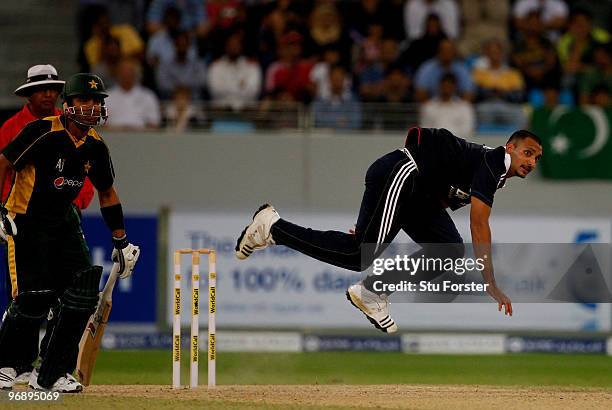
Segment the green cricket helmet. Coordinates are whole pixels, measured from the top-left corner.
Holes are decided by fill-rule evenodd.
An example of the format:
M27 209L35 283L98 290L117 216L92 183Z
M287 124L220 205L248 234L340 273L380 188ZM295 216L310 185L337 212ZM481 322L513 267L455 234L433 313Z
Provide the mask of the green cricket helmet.
M80 96L97 96L103 98L101 99L108 97L104 84L101 78L95 74L85 73L79 73L70 77L65 83L62 96L65 102L69 97Z
M104 104L104 98L108 97L103 81L99 76L89 73L79 73L70 77L65 83L62 95L63 100L65 104L64 111L66 116L78 124L85 127L90 127L103 124L108 117L107 109ZM91 97L95 100L94 105L88 106L76 106L73 104L75 96L84 98Z

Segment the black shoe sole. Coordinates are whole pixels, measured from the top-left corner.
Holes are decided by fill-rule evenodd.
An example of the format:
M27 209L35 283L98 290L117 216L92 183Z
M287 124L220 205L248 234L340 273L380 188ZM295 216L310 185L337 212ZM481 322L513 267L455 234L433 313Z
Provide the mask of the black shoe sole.
M242 240L250 224L249 223L243 230L238 239L236 243L235 250L237 253L240 249L240 243ZM253 214L252 219L253 221L255 217L255 216L264 209L271 206L270 204L266 203L259 207L257 211ZM253 251L252 249L246 256L248 257Z
M240 243L242 240L244 236L249 225L246 225L248 226L244 228L238 239L236 243L235 250L237 252L239 251L240 247L239 248Z
M388 333L387 329L383 328L372 318L363 312L352 300L350 296L348 290L346 293L346 297L347 299L351 304L353 306L361 312L374 326L376 328L384 333Z

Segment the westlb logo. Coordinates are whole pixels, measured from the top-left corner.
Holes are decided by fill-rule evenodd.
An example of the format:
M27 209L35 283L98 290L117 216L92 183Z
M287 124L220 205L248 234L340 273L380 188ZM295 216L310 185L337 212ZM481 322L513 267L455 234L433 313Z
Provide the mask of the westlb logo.
M82 187L83 183L82 181L68 179L62 176L61 177L57 177L53 182L54 185L56 189L61 189L65 186L74 187Z

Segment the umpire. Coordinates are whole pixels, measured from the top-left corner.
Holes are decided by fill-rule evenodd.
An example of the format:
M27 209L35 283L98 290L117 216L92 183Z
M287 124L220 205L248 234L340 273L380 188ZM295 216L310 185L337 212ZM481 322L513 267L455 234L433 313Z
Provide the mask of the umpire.
M59 303L55 327L51 336L39 370L32 372L29 382L30 388L64 392L80 392L83 386L70 374L76 363L79 341L87 321L97 305L102 268L92 264L72 202L88 177L97 191L102 215L111 232L114 246L113 260L119 262L122 279L130 275L139 256L139 249L127 240L122 209L119 198L113 186L115 176L109 150L94 128L107 119L107 115L104 99L107 95L102 81L98 76L81 73L71 77L64 86L62 115L49 117L29 123L0 155L0 185L9 169L15 170L15 181L5 206L0 207L0 237L8 243L9 272L11 277L12 299L0 330L0 388L11 389L14 383L16 365L23 362L24 351L20 341L39 332L40 320L46 316L51 306Z

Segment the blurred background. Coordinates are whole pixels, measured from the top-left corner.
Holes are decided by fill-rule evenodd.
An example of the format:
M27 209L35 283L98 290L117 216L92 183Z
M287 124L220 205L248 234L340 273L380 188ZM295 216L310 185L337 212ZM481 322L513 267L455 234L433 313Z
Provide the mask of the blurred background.
M130 239L144 251L134 275L117 287L111 322L104 348L170 348L171 254L180 247L212 247L219 251L218 327L220 351L281 351L372 350L432 353L465 353L550 352L611 354L611 304L574 303L519 304L512 319L501 316L493 304L396 304L391 309L402 334L382 339L344 298L344 292L360 275L316 262L283 247L271 248L239 264L232 254L236 238L259 204L270 200L287 219L321 229L349 230L356 221L366 167L381 155L400 146L410 126L443 127L468 140L491 146L503 145L514 130L526 127L542 137L545 152L536 176L513 181L497 195L492 218L493 241L519 243L610 243L612 232L612 158L611 123L612 61L610 35L612 1L560 0L185 0L113 1L25 0L0 2L0 124L26 103L12 92L25 81L28 66L53 63L61 80L83 70L101 75L108 90L109 121L100 131L111 149ZM84 212L83 226L95 262L109 271L111 244L96 203ZM500 270L505 288L518 295L536 291L539 281ZM463 237L470 239L466 210L452 214ZM184 274L189 272L189 260L184 260ZM539 256L528 252L525 261Z

